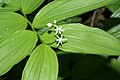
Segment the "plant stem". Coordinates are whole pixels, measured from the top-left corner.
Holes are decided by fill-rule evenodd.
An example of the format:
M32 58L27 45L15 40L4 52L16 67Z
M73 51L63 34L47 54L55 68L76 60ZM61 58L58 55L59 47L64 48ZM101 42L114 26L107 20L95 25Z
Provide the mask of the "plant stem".
M38 33L36 31L32 25L32 23L28 20L27 16L23 13L23 15L26 19L28 23L31 27L34 33L35 32L39 37L41 42L44 43L46 43L41 39L41 35Z
M23 12L23 14L26 19L28 23L31 27L34 32L36 32L30 21L29 21L27 17Z

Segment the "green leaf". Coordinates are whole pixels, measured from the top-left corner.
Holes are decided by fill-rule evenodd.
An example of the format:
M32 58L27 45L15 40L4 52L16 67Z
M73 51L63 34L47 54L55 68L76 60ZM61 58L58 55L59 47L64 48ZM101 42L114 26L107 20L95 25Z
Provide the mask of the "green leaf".
M115 37L120 40L120 24L114 27L109 30L108 29L108 33L109 33Z
M29 14L39 7L45 0L21 0L20 2L21 4L22 12L25 14Z
M42 44L36 48L31 55L27 63L23 73L22 80L57 80L58 70L58 63L56 54L48 45Z
M112 12L114 12L118 9L120 8L120 0L115 1L117 2L111 4L107 6Z
M54 1L47 5L38 12L33 21L33 25L35 28L39 28L44 27L48 24L46 23L53 23L54 20L60 21L60 20L68 18L73 16L82 14L91 10L104 6L112 2L117 1L115 0L86 0L88 1L82 0L58 0Z
M10 69L16 64L22 60L24 58L30 53L31 53L31 52L35 46L37 41L37 37L36 34L30 31L23 30L19 30L17 31L13 34L3 38L3 39L0 40L0 75L2 75L8 71Z
M60 47L59 48L64 51L72 52L81 53L97 54L104 55L120 55L120 44L119 40L118 40L106 32L103 31L97 28L93 28L85 26L86 25L78 24L68 24L64 25L59 25L62 26L64 30L63 35L66 40L67 38L67 42L65 43ZM56 45L55 43L54 45Z
M56 33L52 32L50 34L46 32L41 36L41 37L43 41L47 44L51 44L55 42L55 38L56 39L54 34Z
M120 57L116 60L117 59L112 59L111 63L110 64L111 67L119 73L120 73Z
M3 0L1 1L0 2L0 12L7 11L16 11L20 9L20 5L18 1L19 0Z
M21 29L23 30L24 29L27 27L27 20L25 18L18 14L13 12L0 12L0 38L1 38L14 32Z
M111 16L111 17L116 18L120 18L120 8L114 12Z

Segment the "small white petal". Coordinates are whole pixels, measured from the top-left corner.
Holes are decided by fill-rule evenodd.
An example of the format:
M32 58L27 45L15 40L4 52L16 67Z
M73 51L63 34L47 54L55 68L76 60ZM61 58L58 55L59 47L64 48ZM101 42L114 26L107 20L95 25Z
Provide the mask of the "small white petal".
M54 20L54 24L58 23L56 22L58 21Z
M48 27L52 27L53 24L52 23L48 23L47 25Z
M56 25L52 25L57 28L59 27Z
M58 39L57 39L58 41L60 37L57 35L56 35Z
M55 35L59 34L63 34L62 33L64 30L61 28L63 27L56 27L56 29L53 29L56 31Z
M56 30L55 34L56 36L58 32Z
M59 39L56 39L56 41L59 41Z

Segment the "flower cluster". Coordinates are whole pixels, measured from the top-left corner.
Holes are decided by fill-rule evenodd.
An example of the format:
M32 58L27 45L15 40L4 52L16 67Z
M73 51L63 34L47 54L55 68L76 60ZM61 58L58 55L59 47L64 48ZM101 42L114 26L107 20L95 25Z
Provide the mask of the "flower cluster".
M53 25L54 29L56 38L57 45L58 47L62 45L64 41L68 40L67 39L63 39L63 37L62 32L65 31L61 28L63 27L59 27L56 25L57 21L55 20L54 19L54 23L48 23L47 25L48 27L52 27Z

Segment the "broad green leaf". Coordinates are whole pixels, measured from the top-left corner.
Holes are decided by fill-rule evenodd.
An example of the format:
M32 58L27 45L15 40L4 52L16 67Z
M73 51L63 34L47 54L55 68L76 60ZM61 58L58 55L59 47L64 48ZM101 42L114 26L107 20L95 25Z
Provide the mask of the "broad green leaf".
M3 39L0 40L0 75L2 75L8 71L10 69L16 64L22 60L24 58L30 53L31 53L31 52L35 46L37 41L37 37L35 33L30 31L23 30L19 30L17 31L13 34L3 38Z
M36 48L30 56L30 57L27 63L23 73L22 80L57 80L58 70L58 63L56 54L48 45L42 44Z
M119 73L120 73L120 57L116 60L117 59L112 59L110 65L111 67Z
M1 0L0 3L0 12L7 11L16 11L20 9L20 5L18 1L19 0Z
M56 0L52 2L44 7L38 12L33 21L33 25L35 28L39 28L44 27L48 24L46 23L53 23L54 20L60 21L60 20L68 18L73 16L82 14L91 10L104 6L112 2L117 1L115 0L86 0L88 1L82 0Z
M41 37L43 41L47 44L51 44L55 42L55 38L56 39L54 35L56 33L53 32L49 34L50 33L45 32Z
M71 18L64 19L58 22L57 25L60 25L72 23L77 23L81 22L81 18L79 16L75 16L73 17L69 17Z
M120 73L120 60L118 59L119 60L113 59L111 62L110 66L119 73Z
M108 29L108 33L109 33L115 37L120 40L120 24L114 27L109 30Z
M25 18L18 14L13 12L0 12L0 38L1 38L14 32L21 29L24 30L27 26L27 20Z
M20 1L22 10L24 14L28 14L32 12L40 6L45 0L22 0Z
M49 28L50 27L43 27L45 28L41 28L37 30L37 34L38 33L41 35L46 32Z
M120 0L115 1L117 2L111 4L107 6L112 12L114 12L118 9L120 8Z
M114 12L111 16L111 17L116 18L120 18L120 8Z
M64 39L67 39L67 42L65 43L60 47L59 48L64 51L72 52L81 53L97 54L104 55L120 55L120 44L119 40L118 40L106 32L103 31L97 28L93 28L85 26L86 25L78 24L68 24L64 25L59 25L63 27L64 31L63 33ZM55 43L54 45L56 45Z
M69 18L65 21L69 23L74 23L82 21L80 20L82 19L78 16L73 17Z

